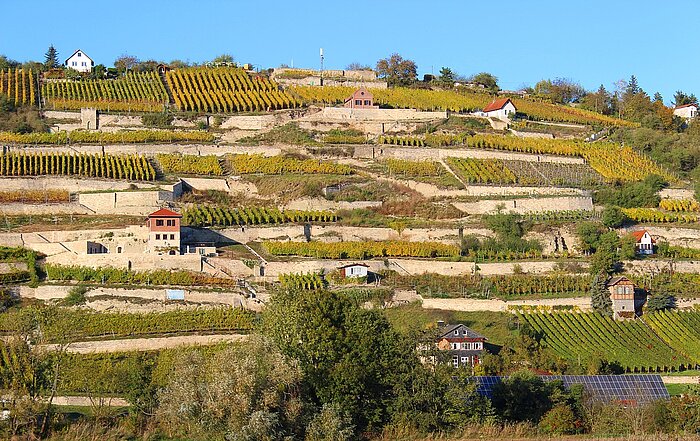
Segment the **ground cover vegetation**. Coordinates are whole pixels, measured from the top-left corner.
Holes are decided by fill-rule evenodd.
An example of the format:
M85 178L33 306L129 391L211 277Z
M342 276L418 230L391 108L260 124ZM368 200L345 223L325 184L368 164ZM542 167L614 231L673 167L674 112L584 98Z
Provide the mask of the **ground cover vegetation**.
M294 222L335 222L340 219L334 212L325 211L280 210L276 208L269 208L252 206L232 208L223 206L195 205L185 209L183 213L183 224L197 227L208 226L224 227L229 226L260 225L267 225Z

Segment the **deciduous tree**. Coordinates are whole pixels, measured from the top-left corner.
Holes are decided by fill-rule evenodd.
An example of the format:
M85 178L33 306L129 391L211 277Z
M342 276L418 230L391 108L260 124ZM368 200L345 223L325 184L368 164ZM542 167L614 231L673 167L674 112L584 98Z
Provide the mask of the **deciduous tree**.
M409 59L405 59L396 52L389 57L378 61L376 67L376 71L379 78L386 79L389 85L396 86L404 86L409 85L415 82L417 77L417 67L415 62Z

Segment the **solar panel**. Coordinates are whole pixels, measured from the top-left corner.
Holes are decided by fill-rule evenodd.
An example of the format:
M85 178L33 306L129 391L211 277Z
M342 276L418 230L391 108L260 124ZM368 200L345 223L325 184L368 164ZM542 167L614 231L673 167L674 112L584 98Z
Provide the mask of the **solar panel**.
M642 404L661 399L669 399L669 394L660 376L652 374L642 375L543 375L539 377L544 381L548 382L560 380L567 389L576 384L581 384L587 394L592 400L600 402L608 402L619 401L631 404ZM495 385L501 382L504 377L498 376L478 376L473 378L477 383L477 392L482 395L491 398L493 394L493 389Z

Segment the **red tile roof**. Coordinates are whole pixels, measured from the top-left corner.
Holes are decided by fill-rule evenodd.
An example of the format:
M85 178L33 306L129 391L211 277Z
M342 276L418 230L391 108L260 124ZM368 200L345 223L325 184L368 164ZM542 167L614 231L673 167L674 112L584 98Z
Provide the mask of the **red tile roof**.
M182 215L178 213L168 209L162 208L148 215L149 218L154 217L177 217L181 219Z
M513 102L508 98L501 98L503 99L498 99L493 101L485 107L484 106L483 112L487 112L499 110L506 106L508 102Z
M690 104L679 105L681 106L676 106L675 109L679 109L689 107L696 107L697 109L698 105L697 104L689 103Z
M646 230L638 230L640 231L635 231L630 234L635 238L636 242L640 242L642 238L647 232ZM652 243L656 243L656 242L652 237L651 241Z

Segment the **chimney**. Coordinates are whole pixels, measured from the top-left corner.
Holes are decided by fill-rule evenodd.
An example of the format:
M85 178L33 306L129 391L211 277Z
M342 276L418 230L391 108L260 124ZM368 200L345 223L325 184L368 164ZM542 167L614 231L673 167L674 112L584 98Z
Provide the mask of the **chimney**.
M437 323L438 328L444 327L445 326L445 322L442 320L438 320Z

